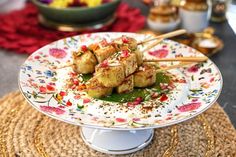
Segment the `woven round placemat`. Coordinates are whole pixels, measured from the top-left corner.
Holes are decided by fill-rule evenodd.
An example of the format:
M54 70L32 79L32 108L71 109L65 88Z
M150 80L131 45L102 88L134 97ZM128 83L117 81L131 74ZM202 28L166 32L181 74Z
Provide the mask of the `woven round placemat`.
M9 94L0 99L0 155L4 156L14 156L19 157L23 156L62 157L106 157L110 155L104 154L91 149L81 139L79 131L80 127L64 123L50 118L38 112L26 102L21 94L17 91ZM236 157L236 133L235 129L232 125L227 116L217 103L203 114L189 121L173 126L155 130L154 138L150 145L144 149L135 153L121 156L138 157L145 157L173 156L184 157L191 156L198 157L203 156Z

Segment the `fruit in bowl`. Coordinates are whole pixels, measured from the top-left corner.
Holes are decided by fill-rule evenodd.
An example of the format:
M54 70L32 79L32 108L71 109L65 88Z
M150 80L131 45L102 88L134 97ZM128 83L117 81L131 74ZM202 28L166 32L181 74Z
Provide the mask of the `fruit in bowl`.
M42 16L47 19L50 20L61 23L69 23L67 24L76 23L86 23L93 22L105 19L114 14L120 2L120 0L32 0L32 1L37 7Z
M113 0L39 0L40 2L50 5L52 7L59 8L76 7L86 6L89 7L95 7L101 5L105 3L111 2Z

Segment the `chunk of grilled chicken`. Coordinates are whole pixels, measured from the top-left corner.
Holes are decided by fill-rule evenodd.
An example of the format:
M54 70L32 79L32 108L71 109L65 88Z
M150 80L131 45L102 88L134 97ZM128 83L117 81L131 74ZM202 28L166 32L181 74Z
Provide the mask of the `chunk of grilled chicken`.
M122 37L115 39L114 39L112 43L114 47L115 47L117 51L126 50L128 49L134 51L132 50L136 50L138 45L137 44L137 40L133 38L125 36L122 36Z
M92 50L96 57L98 62L100 63L102 62L109 57L115 53L116 53L116 49L111 45L103 45L93 44L88 47Z
M95 57L91 51L88 50L84 52L83 51L73 52L72 58L73 56L73 61L74 65L73 68L75 72L84 74L93 73L95 70L95 66L97 63L97 61Z
M129 76L130 75L135 72L138 66L137 61L136 55L133 53L130 52L126 54L125 55L123 58L121 54L120 62L124 67L125 73L125 77Z
M136 49L136 50L132 52L136 55L138 67L139 66L143 64L143 52L139 51L141 50Z
M132 91L133 91L134 85L134 77L135 76L131 75L127 77L126 77L124 81L117 87L116 88L117 93L120 93L118 94L123 93L128 93Z
M155 66L147 64L140 66L137 72L134 73L134 87L147 87L153 85L156 81L156 70Z
M95 98L99 98L107 96L111 94L113 89L112 88L103 86L97 79L97 78L94 77L90 79L86 84L86 88L87 94L91 97Z
M118 63L119 64L114 64L104 63L104 62L100 64L96 67L96 75L95 75L100 83L104 85L106 87L116 87L116 86L120 85L125 78L125 74L123 65Z

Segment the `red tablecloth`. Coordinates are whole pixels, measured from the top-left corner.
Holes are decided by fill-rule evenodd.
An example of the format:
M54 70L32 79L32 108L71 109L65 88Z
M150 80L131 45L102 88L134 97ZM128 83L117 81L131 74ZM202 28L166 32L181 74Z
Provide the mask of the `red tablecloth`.
M49 43L62 38L79 34L81 33L76 32L63 32L50 29L44 27L39 24L37 16L39 12L33 4L29 3L24 9L12 12L4 15L0 15L0 48L6 49L12 51L19 53L26 53L30 54L39 48ZM145 17L141 13L139 9L130 7L127 3L121 3L117 10L117 18L115 22L109 27L104 28L98 31L103 31L126 32L135 32L143 28L145 24ZM88 33L87 31L82 33Z

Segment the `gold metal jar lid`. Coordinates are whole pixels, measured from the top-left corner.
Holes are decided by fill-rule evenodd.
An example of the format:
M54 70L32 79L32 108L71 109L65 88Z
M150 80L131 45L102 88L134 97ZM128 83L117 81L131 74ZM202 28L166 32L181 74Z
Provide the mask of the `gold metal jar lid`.
M186 10L193 11L207 11L208 9L208 7L207 0L184 0L186 1L182 4L182 8Z
M188 2L192 2L197 3L201 2L202 3L207 3L207 0L185 0Z
M172 22L178 20L179 16L178 15L177 8L175 6L169 5L159 5L157 6L156 6L152 8L151 8L149 16L148 14L148 19L152 20L153 21L158 21L163 23L167 23Z
M177 14L177 8L175 6L167 5L161 5L151 8L150 13L154 15L172 15Z

